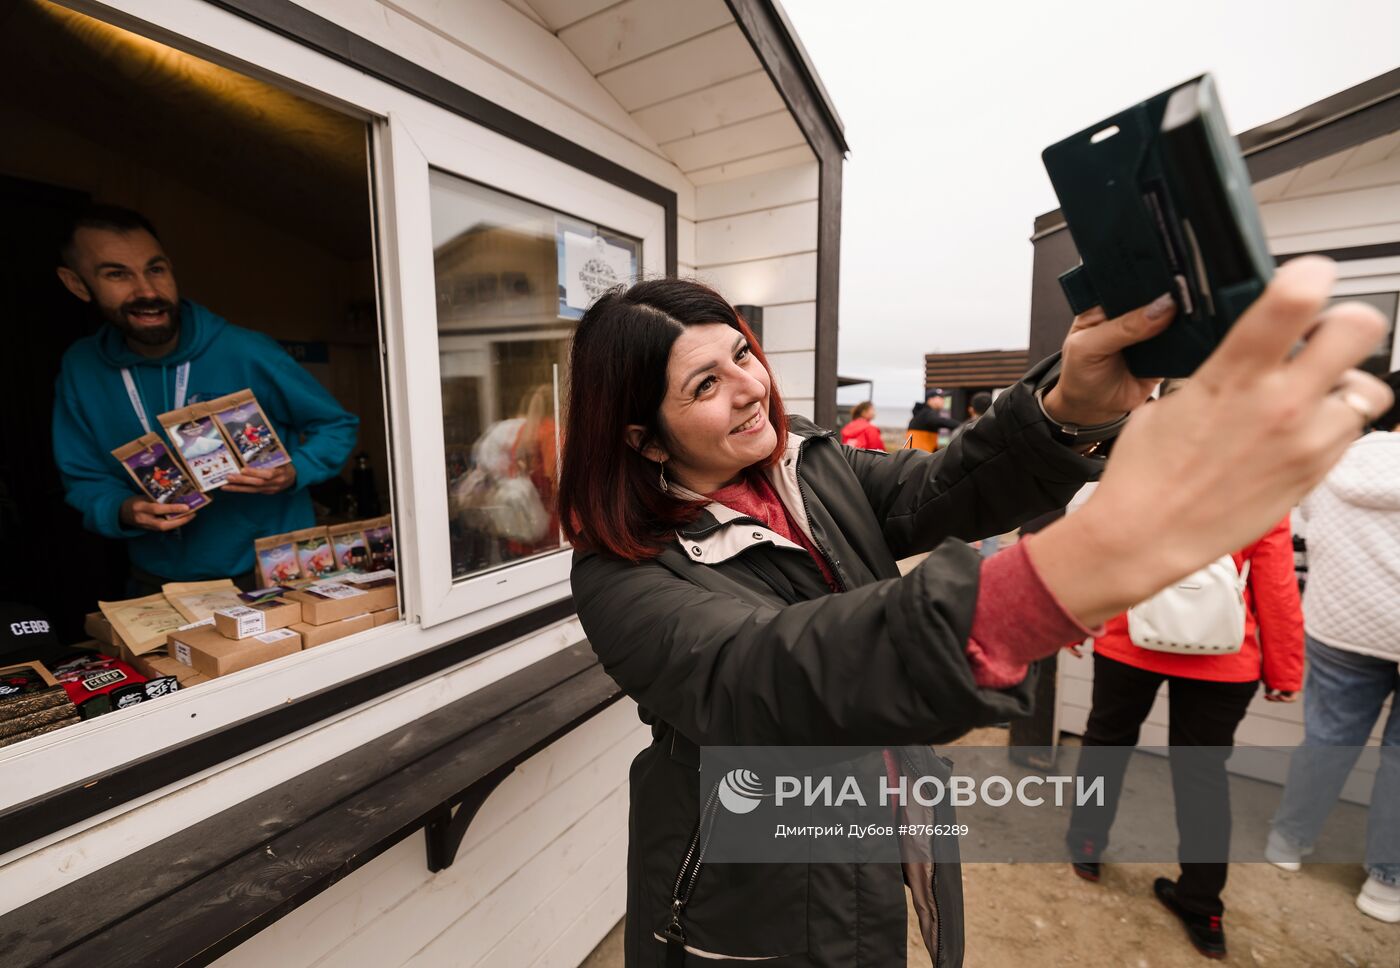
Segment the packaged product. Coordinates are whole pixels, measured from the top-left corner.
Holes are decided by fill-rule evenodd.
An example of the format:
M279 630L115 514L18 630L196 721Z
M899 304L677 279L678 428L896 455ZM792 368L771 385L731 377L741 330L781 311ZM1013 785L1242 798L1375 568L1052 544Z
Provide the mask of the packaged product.
M212 416L244 466L262 469L277 467L291 462L291 458L250 389L245 389L209 402L203 405Z
M392 518L389 514L376 518L361 521L369 551L370 560L367 571L376 571L395 568L395 551Z
M239 470L239 462L204 404L195 404L190 406L158 415L157 420L162 425L194 482L201 491L206 492L222 487L230 476Z
M337 568L341 570L348 570L363 572L371 570L368 547L361 521L346 524L334 525L327 529L328 538L332 546Z
M303 577L310 579L319 579L331 574L337 570L336 559L325 527L315 527L292 532L290 536L296 545L298 561Z
M163 647L169 632L186 624L187 620L161 593L141 598L115 602L98 602L99 608L110 624L116 635L132 654L143 654Z
M287 585L297 581L303 577L295 543L290 532L257 539L254 544L256 564L259 585L265 587Z
M112 451L112 455L121 463L144 494L156 503L181 505L193 510L205 507L212 499L200 491L182 465L156 433L149 433Z
M187 622L199 622L211 618L216 610L241 604L240 591L230 578L198 582L168 583L162 586L162 594Z

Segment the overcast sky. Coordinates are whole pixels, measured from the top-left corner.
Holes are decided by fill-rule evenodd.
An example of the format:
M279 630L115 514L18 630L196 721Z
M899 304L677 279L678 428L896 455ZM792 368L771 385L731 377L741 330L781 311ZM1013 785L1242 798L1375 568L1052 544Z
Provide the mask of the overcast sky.
M930 0L867 0L855 5L832 0L782 0L841 116L851 150L844 170L839 372L875 379L880 423L901 424L922 389L922 355L929 352L1024 348L1027 344L1033 218L1058 206L1038 155L1045 146L1154 93L1208 70L1215 74L1232 130L1245 131L1400 65L1400 3L1395 0L1182 0L1154 4L1093 0L1071 2L941 3ZM858 399L849 389L838 398L844 404Z

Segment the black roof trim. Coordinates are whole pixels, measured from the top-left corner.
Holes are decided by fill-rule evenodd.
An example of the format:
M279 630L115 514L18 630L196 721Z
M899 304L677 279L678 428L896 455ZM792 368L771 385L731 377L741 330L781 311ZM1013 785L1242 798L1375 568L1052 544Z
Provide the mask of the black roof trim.
M806 75L806 82L827 116L828 123L843 154L849 152L849 147L845 139L844 124L829 93L826 89L804 45L779 0L767 0L777 20L781 25Z

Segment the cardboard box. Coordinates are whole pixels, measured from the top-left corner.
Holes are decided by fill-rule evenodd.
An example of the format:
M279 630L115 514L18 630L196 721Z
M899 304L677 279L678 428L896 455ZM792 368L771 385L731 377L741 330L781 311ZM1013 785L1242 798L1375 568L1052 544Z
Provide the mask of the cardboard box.
M243 605L216 611L213 616L216 629L227 638L238 640L289 627L302 621L302 607L300 603L280 597L252 605Z
M331 623L316 625L304 623L295 625L291 628L300 634L303 648L312 648L372 628L375 623L371 613L363 613Z
M86 614L84 626L85 633L95 640L106 645L120 648L121 644L120 638L103 612L99 611Z
M180 662L171 656L159 654L148 654L134 658L131 664L144 675L150 678L173 677L178 681L181 688L188 688L201 683L209 681L209 677Z
M375 627L391 623L396 621L400 618L399 608L396 606L391 608L378 611L372 613L373 623Z
M322 625L342 620L359 614L384 610L398 606L397 586L393 573L387 571L365 575L347 576L344 580L319 582L288 593L286 597L301 603L303 624Z
M228 674L299 651L301 647L301 636L293 630L283 629L241 640L235 640L224 637L211 625L201 625L190 629L173 631L169 635L169 649L176 659L197 672L212 678Z

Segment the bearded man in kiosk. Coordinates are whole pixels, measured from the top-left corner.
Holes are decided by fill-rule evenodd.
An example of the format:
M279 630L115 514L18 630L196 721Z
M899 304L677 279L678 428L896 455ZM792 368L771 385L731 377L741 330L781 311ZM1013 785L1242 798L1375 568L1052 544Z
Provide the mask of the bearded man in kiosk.
M252 586L254 539L313 526L316 520L307 488L337 475L354 448L359 422L271 337L231 324L198 303L180 297L172 264L150 222L137 212L112 206L93 206L74 217L60 252L59 279L75 297L90 305L104 323L96 333L75 342L65 354L57 382L53 426L54 450L69 504L79 510L89 531L126 542L132 567L129 595L153 594L165 582L232 577L241 585ZM165 437L157 415L250 388L293 459L278 468L243 468L197 513L181 505L155 503L139 492L111 451L151 431Z

